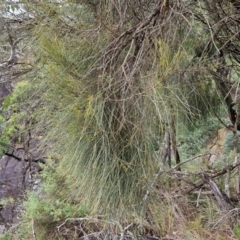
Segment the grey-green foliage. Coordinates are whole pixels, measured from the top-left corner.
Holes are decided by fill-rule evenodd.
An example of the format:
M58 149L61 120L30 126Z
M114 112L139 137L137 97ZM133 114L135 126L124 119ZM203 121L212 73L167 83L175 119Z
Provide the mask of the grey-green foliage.
M232 132L228 132L230 133L227 133L225 138L224 145L224 151L226 154L229 153L229 152L234 150L234 148L235 134ZM239 151L240 148L240 131L237 131L237 147Z
M2 234L2 237L0 234L0 239L3 240L13 240L14 239L12 234L7 232L8 233Z

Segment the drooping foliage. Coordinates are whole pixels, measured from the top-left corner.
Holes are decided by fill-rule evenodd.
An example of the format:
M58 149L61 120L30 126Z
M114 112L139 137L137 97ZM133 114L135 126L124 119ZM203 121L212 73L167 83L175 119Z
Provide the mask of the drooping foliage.
M211 179L222 187L225 174L224 188L229 196L231 192L239 193L238 189L232 191L233 177L237 176L238 159L239 101L239 1L220 1L128 0L75 0L22 2L10 1L0 5L3 13L0 24L3 33L0 39L2 58L0 62L0 81L6 80L14 84L14 93L5 99L1 112L6 119L0 118L1 129L0 150L5 152L10 144L20 139L24 142L24 133L31 134L33 139L41 140L41 147L47 158L41 178L42 183L38 193L30 193L24 205L26 210L22 217L26 220L20 228L30 227L30 234L38 233L36 238L57 238L61 235L70 239L77 239L96 230L101 235L123 236L137 230L136 235L157 235L167 237L175 229L182 229L182 238L197 239L194 231L198 231L200 239L210 239L209 234L202 230L209 227L213 229L228 218L217 219L224 204L201 192L210 187ZM217 134L222 123L231 133L224 135L226 129ZM214 144L208 140L219 134ZM222 138L222 148L216 148ZM197 198L195 192L201 188Z
M31 6L34 10L34 17L42 23L33 28L36 47L36 55L39 59L36 76L29 82L30 86L27 101L32 101L30 112L36 117L37 125L40 131L45 137L42 145L47 147L49 156L60 160L58 168L60 172L68 178L68 184L72 184L72 197L78 197L82 203L88 204L93 211L113 211L118 214L128 207L133 209L140 207L149 185L158 171L159 158L155 151L157 145L161 144L165 126L169 123L169 118L186 115L191 112L189 101L179 89L181 72L189 63L191 56L179 43L178 37L182 37L178 29L163 30L174 23L169 21L162 26L162 22L166 18L171 18L175 21L175 15L170 11L170 7L157 1L146 9L141 11L135 16L132 7L113 2L106 4L102 2L93 6L77 3L69 5L65 3L61 5L43 3ZM168 34L175 34L177 38L170 41L163 35ZM173 51L173 47L178 48L177 52ZM107 12L112 8L112 13Z
M217 82L213 75L215 61L209 61L208 56L214 46L205 44L212 38L198 39L207 30L199 22L196 27L192 27L196 20L192 11L201 12L201 5L187 1L181 4L177 1L140 1L113 1L85 1L49 3L42 2L24 5L25 9L35 21L35 25L31 29L32 43L35 47L31 57L34 61L35 69L25 78L30 86L24 93L23 107L35 121L35 131L44 136L41 146L48 152L50 161L59 161L57 168L72 187L70 195L89 207L94 212L108 212L120 215L125 209L143 208L141 204L155 175L159 170L161 160L155 151L161 146L166 132L170 132L173 148L176 156L176 131L181 121L189 125L197 119L205 118L220 108L221 104L220 98L225 99L216 89ZM201 51L202 42L207 51Z

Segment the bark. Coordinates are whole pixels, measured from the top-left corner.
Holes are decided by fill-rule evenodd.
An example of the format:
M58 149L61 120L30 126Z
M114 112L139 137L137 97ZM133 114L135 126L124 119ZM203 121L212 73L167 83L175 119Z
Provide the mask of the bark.
M170 169L171 167L171 137L169 132L168 130L165 134L165 138L164 140L165 144L164 145L163 160L163 165L166 166L167 164Z
M170 126L171 136L171 143L174 156L176 163L177 166L181 161L180 162L180 157L177 147L176 134L176 130L174 118L172 115L170 124L171 128ZM180 166L175 170L181 171L181 167Z
M222 210L227 211L229 211L233 209L234 207L231 202L228 196L223 192L221 190L214 181L208 174L204 173L203 174L203 181L207 183L210 187L218 203Z
M235 103L232 94L231 96L231 92L233 92L233 86L230 82L228 78L229 71L229 67L227 65L226 60L225 60L223 51L222 50L219 57L219 61L217 69L215 74L213 74L216 85L221 95L224 100L228 110L229 118L234 129L235 125L237 130L240 130L240 124L237 117L237 112L235 109Z

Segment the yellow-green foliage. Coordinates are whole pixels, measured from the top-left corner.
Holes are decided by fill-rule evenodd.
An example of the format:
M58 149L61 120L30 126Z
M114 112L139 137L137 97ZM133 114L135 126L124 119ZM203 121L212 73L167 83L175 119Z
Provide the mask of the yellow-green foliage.
M2 154L6 151L10 144L11 139L18 129L19 133L22 131L25 131L19 122L19 120L23 118L25 116L25 112L16 112L17 108L16 103L18 102L19 98L25 91L27 87L27 82L22 82L18 83L15 87L15 91L11 94L7 96L4 100L2 108L2 113L0 116L0 130L1 134L0 139L0 154ZM7 121L4 115L9 115L10 117Z
M158 42L160 58L159 63L159 72L161 75L162 80L167 80L165 79L174 73L178 70L178 69L189 61L189 56L187 52L180 48L180 46L171 46L165 41L161 39Z

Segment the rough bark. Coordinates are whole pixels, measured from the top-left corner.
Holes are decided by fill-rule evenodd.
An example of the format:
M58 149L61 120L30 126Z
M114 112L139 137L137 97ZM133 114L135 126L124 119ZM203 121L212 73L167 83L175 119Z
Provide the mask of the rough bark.
M206 182L210 187L218 203L222 210L227 211L229 211L233 209L234 207L231 202L227 195L223 192L222 191L217 185L214 181L208 174L204 173L202 173L204 182Z

